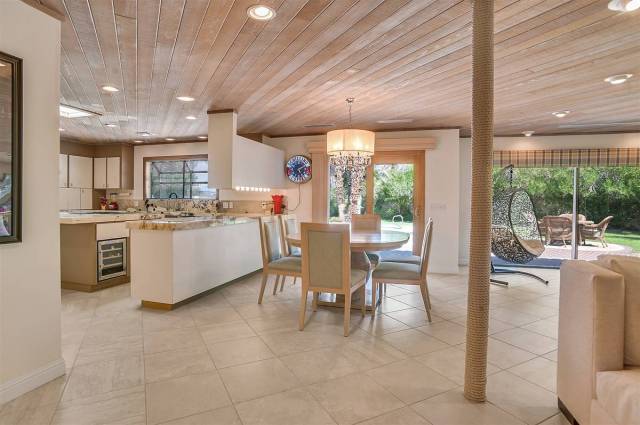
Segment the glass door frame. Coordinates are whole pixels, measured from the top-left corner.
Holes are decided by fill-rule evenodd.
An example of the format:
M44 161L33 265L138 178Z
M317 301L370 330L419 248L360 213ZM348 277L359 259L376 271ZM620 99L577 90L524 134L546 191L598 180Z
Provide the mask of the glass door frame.
M413 164L414 168L413 195L413 254L419 255L421 249L425 223L424 211L425 211L425 150L407 150L405 151L386 151L376 152L372 158L371 165L367 168L366 177L366 214L374 214L373 209L375 201L374 196L374 176L373 167L377 164Z

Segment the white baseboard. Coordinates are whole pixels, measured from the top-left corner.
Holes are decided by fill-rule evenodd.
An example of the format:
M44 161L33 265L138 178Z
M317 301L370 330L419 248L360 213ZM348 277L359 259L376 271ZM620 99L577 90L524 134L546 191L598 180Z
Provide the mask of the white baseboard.
M48 382L65 374L65 364L63 358L59 359L33 371L33 372L0 384L0 404L10 401Z

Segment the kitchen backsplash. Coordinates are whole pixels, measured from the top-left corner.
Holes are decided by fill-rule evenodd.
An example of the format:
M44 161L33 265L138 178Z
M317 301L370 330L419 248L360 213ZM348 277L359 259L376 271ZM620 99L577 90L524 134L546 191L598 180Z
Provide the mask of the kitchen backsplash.
M207 199L195 200L187 200L177 199L166 200L154 199L149 202L158 207L162 207L168 210L176 210L192 212L211 213L233 213L237 214L248 213L258 213L269 212L272 207L272 202L247 200L239 201L205 200ZM117 197L117 201L120 209L124 210L130 208L143 209L145 204L143 199L133 199L122 197Z

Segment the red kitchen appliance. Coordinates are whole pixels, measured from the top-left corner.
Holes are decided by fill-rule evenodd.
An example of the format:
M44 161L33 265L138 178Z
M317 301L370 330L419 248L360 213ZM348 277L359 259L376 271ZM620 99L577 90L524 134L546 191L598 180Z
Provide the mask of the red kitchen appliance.
M285 195L280 195L276 194L271 196L273 201L273 210L274 214L282 214L282 204L284 196Z

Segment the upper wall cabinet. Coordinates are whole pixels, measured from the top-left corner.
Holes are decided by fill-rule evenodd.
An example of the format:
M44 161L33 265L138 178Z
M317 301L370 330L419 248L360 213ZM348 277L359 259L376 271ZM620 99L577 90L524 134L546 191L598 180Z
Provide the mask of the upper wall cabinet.
M121 188L121 157L110 157L106 159L106 188Z
M68 187L68 155L64 154L59 154L59 187L64 188Z
M68 186L74 188L93 188L93 159L89 157L84 157L69 155L68 170Z
M93 158L94 184L93 188L99 189L103 189L107 188L107 158Z

